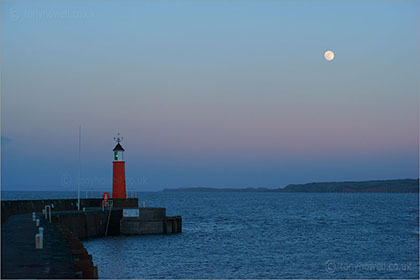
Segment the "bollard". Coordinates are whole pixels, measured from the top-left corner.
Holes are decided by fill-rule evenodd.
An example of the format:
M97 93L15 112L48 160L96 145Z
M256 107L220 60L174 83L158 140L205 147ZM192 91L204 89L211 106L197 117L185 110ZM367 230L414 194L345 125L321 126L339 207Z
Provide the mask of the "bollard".
M144 200L143 203L143 208L147 207L146 206Z
M84 206L83 208L83 212L85 212L86 208Z
M45 209L42 209L42 215L45 215Z
M43 237L44 228L42 227L37 228L39 229L39 235L40 233Z
M38 233L38 234L35 235L35 246L36 244L35 248L38 249L43 249L43 235L42 235Z
M36 226L38 227L40 224L40 219L36 219Z
M35 221L36 219L36 213L34 212L32 212L32 220Z

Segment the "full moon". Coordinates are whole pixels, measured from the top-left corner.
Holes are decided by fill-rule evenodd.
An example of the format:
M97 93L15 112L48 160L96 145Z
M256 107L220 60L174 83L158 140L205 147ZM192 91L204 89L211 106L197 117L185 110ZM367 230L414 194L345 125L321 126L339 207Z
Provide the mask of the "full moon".
M330 50L326 51L324 54L324 58L328 61L332 61L334 58L334 52Z

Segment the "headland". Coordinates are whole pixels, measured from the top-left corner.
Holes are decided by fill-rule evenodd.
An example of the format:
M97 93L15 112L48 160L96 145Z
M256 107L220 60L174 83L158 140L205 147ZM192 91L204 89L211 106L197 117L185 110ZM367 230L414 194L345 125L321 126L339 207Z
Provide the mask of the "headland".
M165 192L287 192L325 193L419 193L419 179L397 179L395 180L382 180L360 181L330 182L316 182L304 184L290 184L283 188L220 188L198 187L185 188L167 189L162 190Z

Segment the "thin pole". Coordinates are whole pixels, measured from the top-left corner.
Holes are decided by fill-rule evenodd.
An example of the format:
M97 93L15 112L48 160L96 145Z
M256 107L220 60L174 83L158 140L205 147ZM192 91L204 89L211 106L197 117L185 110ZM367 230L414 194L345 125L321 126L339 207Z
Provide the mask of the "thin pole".
M105 234L106 237L107 235L108 230L110 219L110 218L113 206L113 201L111 201L111 203L109 207L109 213L107 223Z
M78 159L79 162L78 167L78 209L80 212L80 188L81 170L81 125L79 125L79 142Z

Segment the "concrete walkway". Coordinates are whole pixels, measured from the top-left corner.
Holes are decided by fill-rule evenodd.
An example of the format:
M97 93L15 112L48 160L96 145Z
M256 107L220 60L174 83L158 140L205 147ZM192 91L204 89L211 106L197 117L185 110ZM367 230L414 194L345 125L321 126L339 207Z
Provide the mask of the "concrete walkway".
M35 249L35 234L38 233L38 228L32 218L32 214L29 213L10 216L2 225L1 234L1 278L38 278L57 278L61 279L66 278L77 278L73 268L72 255L71 251L63 235L58 228L48 222L37 213L37 217L41 221L40 226L44 227L44 249Z

